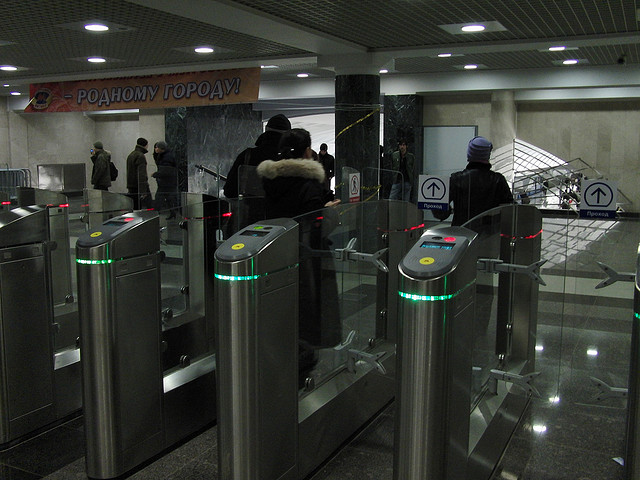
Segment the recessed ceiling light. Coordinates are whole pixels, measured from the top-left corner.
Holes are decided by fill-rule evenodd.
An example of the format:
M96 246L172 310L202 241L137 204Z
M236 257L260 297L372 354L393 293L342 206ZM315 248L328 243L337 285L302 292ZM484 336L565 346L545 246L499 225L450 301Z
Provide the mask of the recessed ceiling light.
M598 356L598 350L595 348L589 348L586 353L590 356Z
M549 51L564 51L566 48L566 46L553 46L548 48Z
M11 85L9 84L3 84L3 87L8 87Z
M7 71L16 71L18 67L7 65L3 66L0 66L0 70Z
M545 425L539 424L534 424L532 427L533 431L537 432L538 433L543 433L547 431L547 427Z
M213 53L214 51L214 49L210 47L198 47L193 50L197 53L204 54Z
M260 65L261 69L274 69L279 68L278 66L274 65Z
M484 31L486 27L483 25L478 24L475 24L471 25L466 25L461 28L462 31L467 33L471 33Z
M442 53L438 54L438 57L443 58L447 58L452 56L452 54L450 53Z
M380 70L379 71L380 74L385 74L389 72L388 69L382 69Z
M20 96L21 94L22 93L15 91L10 92L11 95L16 96Z
M478 65L474 64L469 64L464 66L464 69L470 70L477 69L478 67Z
M86 30L94 32L102 32L110 30L108 29L110 28L106 25L102 24L87 24L83 26Z
M103 63L107 61L104 58L100 57L90 57L86 59L88 60L86 61L93 63Z
M561 62L565 65L574 65L579 63L580 62L576 59L568 59Z
M305 78L309 77L309 74L307 73L300 73L296 75L298 76L297 77L301 78Z

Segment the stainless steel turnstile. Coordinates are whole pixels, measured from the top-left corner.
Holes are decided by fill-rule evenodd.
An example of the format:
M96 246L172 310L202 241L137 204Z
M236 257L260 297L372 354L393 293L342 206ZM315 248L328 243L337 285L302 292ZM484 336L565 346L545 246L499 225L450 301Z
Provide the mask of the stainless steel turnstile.
M0 443L4 444L34 431L58 419L56 393L54 382L54 361L52 331L53 311L51 291L50 258L48 239L48 217L46 208L31 206L0 213L0 331L2 342L0 353L0 372L2 387L0 391Z
M627 420L625 466L625 478L629 480L640 478L640 426L638 422L640 422L640 368L638 368L640 360L640 246L636 266L634 297L634 315L632 327L632 337L630 357L631 359L629 373L629 394Z
M159 218L156 212L140 211L114 218L79 237L76 248L81 336L87 473L89 477L102 479L118 477L192 433L212 422L215 417L215 360L211 351L203 354L213 334L208 333L209 319L196 315L203 301L194 301L199 307L167 319L161 312L160 237ZM185 295L190 295L187 284L183 289ZM194 282L204 282L204 278L192 278ZM203 229L194 226L193 231L202 233Z
M100 190L90 189L84 189L84 212L83 221L88 224L89 229L94 229L98 227L107 220L124 214L133 211L133 199L123 194Z
M215 254L216 300L218 307L217 346L218 435L219 469L221 478L227 480L282 480L298 478L297 452L298 430L297 364L298 316L298 225L294 220L276 219L248 226L237 233L219 247Z
M469 403L472 367L471 353L473 346L472 333L477 256L474 243L476 233L461 227L450 227L442 229L426 231L409 251L399 266L401 275L400 288L402 318L398 338L398 384L395 437L394 480L464 479L466 474L469 434Z

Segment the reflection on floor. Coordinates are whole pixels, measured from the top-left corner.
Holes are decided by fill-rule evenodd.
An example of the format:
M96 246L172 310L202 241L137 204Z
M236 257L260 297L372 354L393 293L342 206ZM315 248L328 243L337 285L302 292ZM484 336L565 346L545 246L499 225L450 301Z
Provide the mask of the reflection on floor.
M605 236L614 237L616 248L611 248L612 243L590 244L562 258L564 264L554 263L543 275L549 285L540 292L537 338L536 370L542 372L535 383L542 397L532 399L529 409L518 427L492 480L615 480L623 478L623 467L615 460L623 456L626 413L626 400L619 398L595 400L598 390L590 378L595 377L614 387L627 387L633 313L631 283L620 283L597 292L593 288L604 276L595 265L596 259L608 264L620 272L633 271L640 226L633 224L619 231L606 231ZM0 453L0 480L29 480L43 478L54 480L85 479L82 419L76 419ZM393 476L393 405L391 405L312 475L308 480L391 480ZM134 479L201 479L214 480L218 478L216 426L211 426L160 457L156 457L126 477ZM365 288L352 298L356 302L372 293ZM558 242L558 248L567 253L566 247Z

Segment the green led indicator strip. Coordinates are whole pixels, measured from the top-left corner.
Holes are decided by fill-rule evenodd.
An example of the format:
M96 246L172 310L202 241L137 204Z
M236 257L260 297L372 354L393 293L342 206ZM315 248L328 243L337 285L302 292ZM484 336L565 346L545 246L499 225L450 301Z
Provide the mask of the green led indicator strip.
M242 281L255 280L261 277L262 276L266 276L266 274L262 275L259 274L255 275L238 276L226 275L214 274L214 277L220 280L227 281Z
M635 318L640 320L640 314L636 312L634 312L634 314Z
M89 265L96 265L109 264L115 261L113 259L101 260L96 260L80 259L76 259L76 262L80 264Z
M400 291L397 293L402 297L414 301L440 301L452 299L458 295L468 287L473 284L476 280L473 280L456 292L451 294L445 295L424 295L412 294Z
M215 274L214 275L215 278L220 280L233 282L236 281L249 281L256 280L259 278L264 277L278 273L289 269L298 267L298 263L273 272L261 274L249 275L239 276Z

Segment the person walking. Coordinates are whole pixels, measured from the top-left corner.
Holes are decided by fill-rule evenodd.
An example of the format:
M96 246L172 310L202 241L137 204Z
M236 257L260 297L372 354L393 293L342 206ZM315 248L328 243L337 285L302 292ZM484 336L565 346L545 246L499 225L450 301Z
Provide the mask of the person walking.
M111 159L110 152L104 150L102 142L96 141L90 150L92 165L91 183L96 190L102 190L107 191L111 185L110 163Z
M135 149L127 156L127 188L129 195L134 201L134 208L135 210L152 208L152 200L148 181L146 157L148 141L141 137L137 139Z

